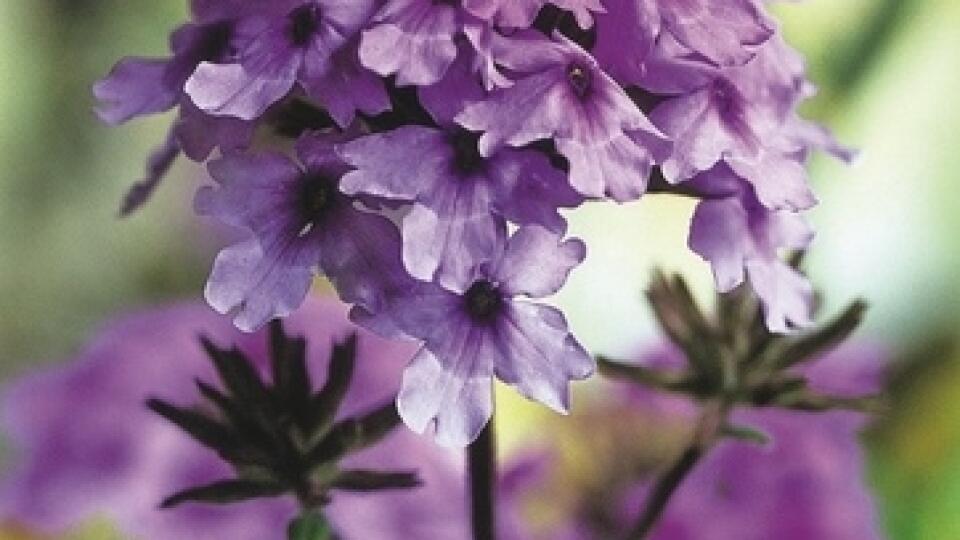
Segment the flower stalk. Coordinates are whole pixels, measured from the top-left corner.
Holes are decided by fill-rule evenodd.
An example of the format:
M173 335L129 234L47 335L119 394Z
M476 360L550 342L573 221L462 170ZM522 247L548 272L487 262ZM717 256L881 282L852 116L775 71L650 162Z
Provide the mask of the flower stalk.
M494 427L494 422L492 418L474 442L468 448L468 460L471 512L472 539L477 540L495 540L495 495L497 470L496 461L496 443Z

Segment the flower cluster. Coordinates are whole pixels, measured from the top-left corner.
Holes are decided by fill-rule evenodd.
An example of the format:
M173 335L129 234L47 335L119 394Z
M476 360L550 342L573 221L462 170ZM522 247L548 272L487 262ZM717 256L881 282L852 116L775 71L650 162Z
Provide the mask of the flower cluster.
M813 235L800 213L816 204L803 170L808 153L818 148L849 158L824 130L799 118L795 107L812 92L798 55L785 45L759 0L192 0L192 20L173 32L169 58L123 60L95 88L101 117L111 124L177 107L179 113L166 141L149 162L147 178L130 192L124 210L141 204L179 153L201 162L220 149L207 167L217 186L202 188L195 199L198 212L246 230L249 238L219 253L205 294L217 311L234 313L237 326L249 331L300 306L316 273L326 276L353 310L353 319L386 336L415 338L424 345L404 375L398 406L405 423L420 431L433 424L440 442L461 446L474 439L492 413L491 382L494 376L559 412L568 409L568 382L590 376L594 365L557 310L532 300L554 294L587 253L581 240L566 238L566 222L559 212L595 200L633 201L654 188L702 198L692 221L689 245L713 266L718 288L727 291L748 279L764 303L768 328L783 332L809 323L812 294L808 281L780 260L780 250L806 247ZM292 153L283 137L297 139Z

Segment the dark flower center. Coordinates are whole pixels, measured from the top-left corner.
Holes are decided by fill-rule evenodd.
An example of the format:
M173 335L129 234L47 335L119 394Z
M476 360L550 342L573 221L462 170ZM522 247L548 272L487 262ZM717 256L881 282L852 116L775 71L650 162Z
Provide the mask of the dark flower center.
M478 144L481 134L459 128L448 136L448 141L454 151L454 165L457 171L461 173L468 174L476 172L482 169L485 163L485 159L479 151Z
M307 172L301 180L301 187L298 200L300 219L303 226L319 224L337 204L337 198L336 183L329 178L319 173Z
M463 295L464 304L468 313L474 321L481 322L490 322L495 319L501 310L503 303L503 297L495 285L485 280L478 280L472 284L470 288Z
M289 23L288 31L290 39L295 46L302 47L308 44L310 39L318 29L320 17L319 6L311 2L303 5L295 9L288 15Z
M571 86L580 98L585 98L590 92L592 85L592 73L585 67L578 63L571 63L567 69L567 77Z
M197 63L204 61L218 63L225 61L231 52L231 42L234 32L234 22L228 20L208 24L203 27L202 36L196 50Z

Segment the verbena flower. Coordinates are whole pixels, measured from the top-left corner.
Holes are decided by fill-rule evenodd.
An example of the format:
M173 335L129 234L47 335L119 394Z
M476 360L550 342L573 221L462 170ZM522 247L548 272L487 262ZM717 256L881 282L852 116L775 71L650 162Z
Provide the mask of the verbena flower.
M558 152L568 160L570 168L570 184L585 196L600 197L609 196L618 201L638 198L645 190L648 177L657 155L663 151L665 138L650 122L616 82L600 69L595 59L573 42L559 34L553 39L531 34L523 38L502 39L502 52L496 59L515 75L515 84L508 88L496 90L485 100L468 106L455 120L469 130L484 132L479 142L481 155L490 155L502 145L521 146L543 139L552 139Z
M398 233L392 223L380 215L358 208L359 199L341 194L338 182L347 169L332 149L340 139L320 134L306 134L297 143L299 164L278 153L228 155L210 163L208 170L219 186L200 189L195 200L198 212L250 231L252 237L221 252L216 261L206 288L207 299L214 308L223 313L236 311L235 322L241 329L253 330L272 318L289 314L301 304L317 271L322 271L336 286L342 298L371 310L378 310L386 284L400 269Z
M417 282L391 300L384 315L402 332L424 343L404 373L398 404L400 415L412 430L422 432L433 425L438 443L460 447L472 441L486 424L493 412L492 385L494 376L513 386L522 394L559 412L567 412L569 405L568 383L588 377L594 369L594 362L570 333L563 315L554 308L522 299L537 299L555 293L564 282L569 271L584 258L584 245L577 239L561 241L561 237L538 226L523 226L485 259L478 260L467 277L444 287L431 283Z
M365 194L413 204L402 220L403 256L406 268L413 277L428 281L435 279L441 283L463 282L475 262L493 252L500 240L505 219L517 224L536 224L562 234L566 227L565 220L557 213L559 207L575 207L583 200L567 184L562 173L551 165L547 156L535 151L503 148L488 156L482 155L478 148L479 133L469 132L436 114L440 127L407 126L391 131L359 138L341 147L339 152L346 162L355 168L342 179L342 190L349 194Z
M191 21L173 33L170 58L124 60L95 89L102 118L113 123L179 106L178 118L166 140L149 159L146 178L131 191L123 208L130 211L144 201L180 153L200 162L213 156L208 167L219 187L202 189L197 198L199 212L248 230L249 239L220 253L207 288L207 298L218 311L234 313L237 325L247 331L297 308L316 274L330 278L342 300L353 305L356 319L385 335L426 340L427 329L400 328L392 307L411 290L464 294L481 261L495 257L505 234L516 226L565 234L562 210L602 201L631 202L650 190L700 198L688 244L713 266L719 288L725 291L746 279L764 300L769 328L786 333L811 321L810 283L781 260L787 250L806 247L812 236L801 215L818 203L805 172L810 153L820 149L846 161L854 156L822 128L799 117L798 106L814 93L800 55L785 43L762 3L751 0L284 0L278 1L196 0L191 3ZM555 365L529 375L553 381ZM446 363L459 357L452 349L440 354ZM540 362L532 351L517 362Z
M209 114L253 120L259 117L273 104L285 97L297 83L311 96L321 101L330 114L342 127L350 123L356 109L372 114L388 109L389 104L380 79L355 65L359 32L373 14L377 6L376 0L311 0L303 2L282 2L268 13L242 18L236 30L246 38L231 63L202 62L186 83L186 89L194 103Z

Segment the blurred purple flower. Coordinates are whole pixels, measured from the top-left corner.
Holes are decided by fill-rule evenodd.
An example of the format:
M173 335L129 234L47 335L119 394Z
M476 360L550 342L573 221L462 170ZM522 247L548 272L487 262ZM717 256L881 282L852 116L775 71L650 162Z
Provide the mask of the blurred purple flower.
M762 429L773 441L766 446L729 440L721 441L694 470L673 497L663 517L651 536L653 540L833 539L870 540L882 538L875 505L864 479L864 462L857 435L867 420L862 414L843 411L811 413L753 409L734 412L732 421ZM605 464L617 462L626 473L608 478L590 478L588 486L569 479L583 477L565 469L555 453L535 454L514 466L526 477L520 489L505 491L503 504L514 510L548 490L556 500L574 500L573 507L559 509L556 513L570 518L543 528L515 518L503 537L507 540L582 540L620 536L632 525L648 492L650 474L660 470L670 458L660 455L659 462L624 451L641 435L648 447L671 445L665 441L687 432L693 409L685 399L637 388L634 384L615 383L593 409L582 409L573 416L578 438L616 456L590 451L591 458ZM852 343L801 370L816 389L852 395L878 391L883 354L875 347ZM679 354L671 348L645 356L641 364L661 367L679 364ZM596 418L622 418L611 441ZM638 413L643 420L630 428ZM600 466L600 470L615 469L614 465Z
M16 453L0 489L0 517L40 532L55 534L93 519L108 518L126 536L156 540L206 540L212 538L261 540L285 538L286 522L297 512L293 500L262 500L227 506L189 505L161 511L157 506L168 494L196 483L215 480L229 474L227 464L142 405L151 394L188 404L194 397L193 379L214 380L215 374L196 337L203 333L221 345L234 343L268 370L266 334L242 334L201 305L185 304L126 316L106 326L79 357L69 364L28 375L10 384L3 393L4 425ZM425 485L415 490L370 495L339 493L324 513L344 539L466 538L461 454L443 450L427 440L400 427L381 444L349 458L349 466L417 469ZM346 417L378 405L396 392L401 369L412 351L411 347L374 336L348 323L343 305L315 299L286 320L288 331L307 337L309 369L322 382L332 341L359 331L358 366L342 412ZM430 513L412 521L408 515L413 508L430 508Z

